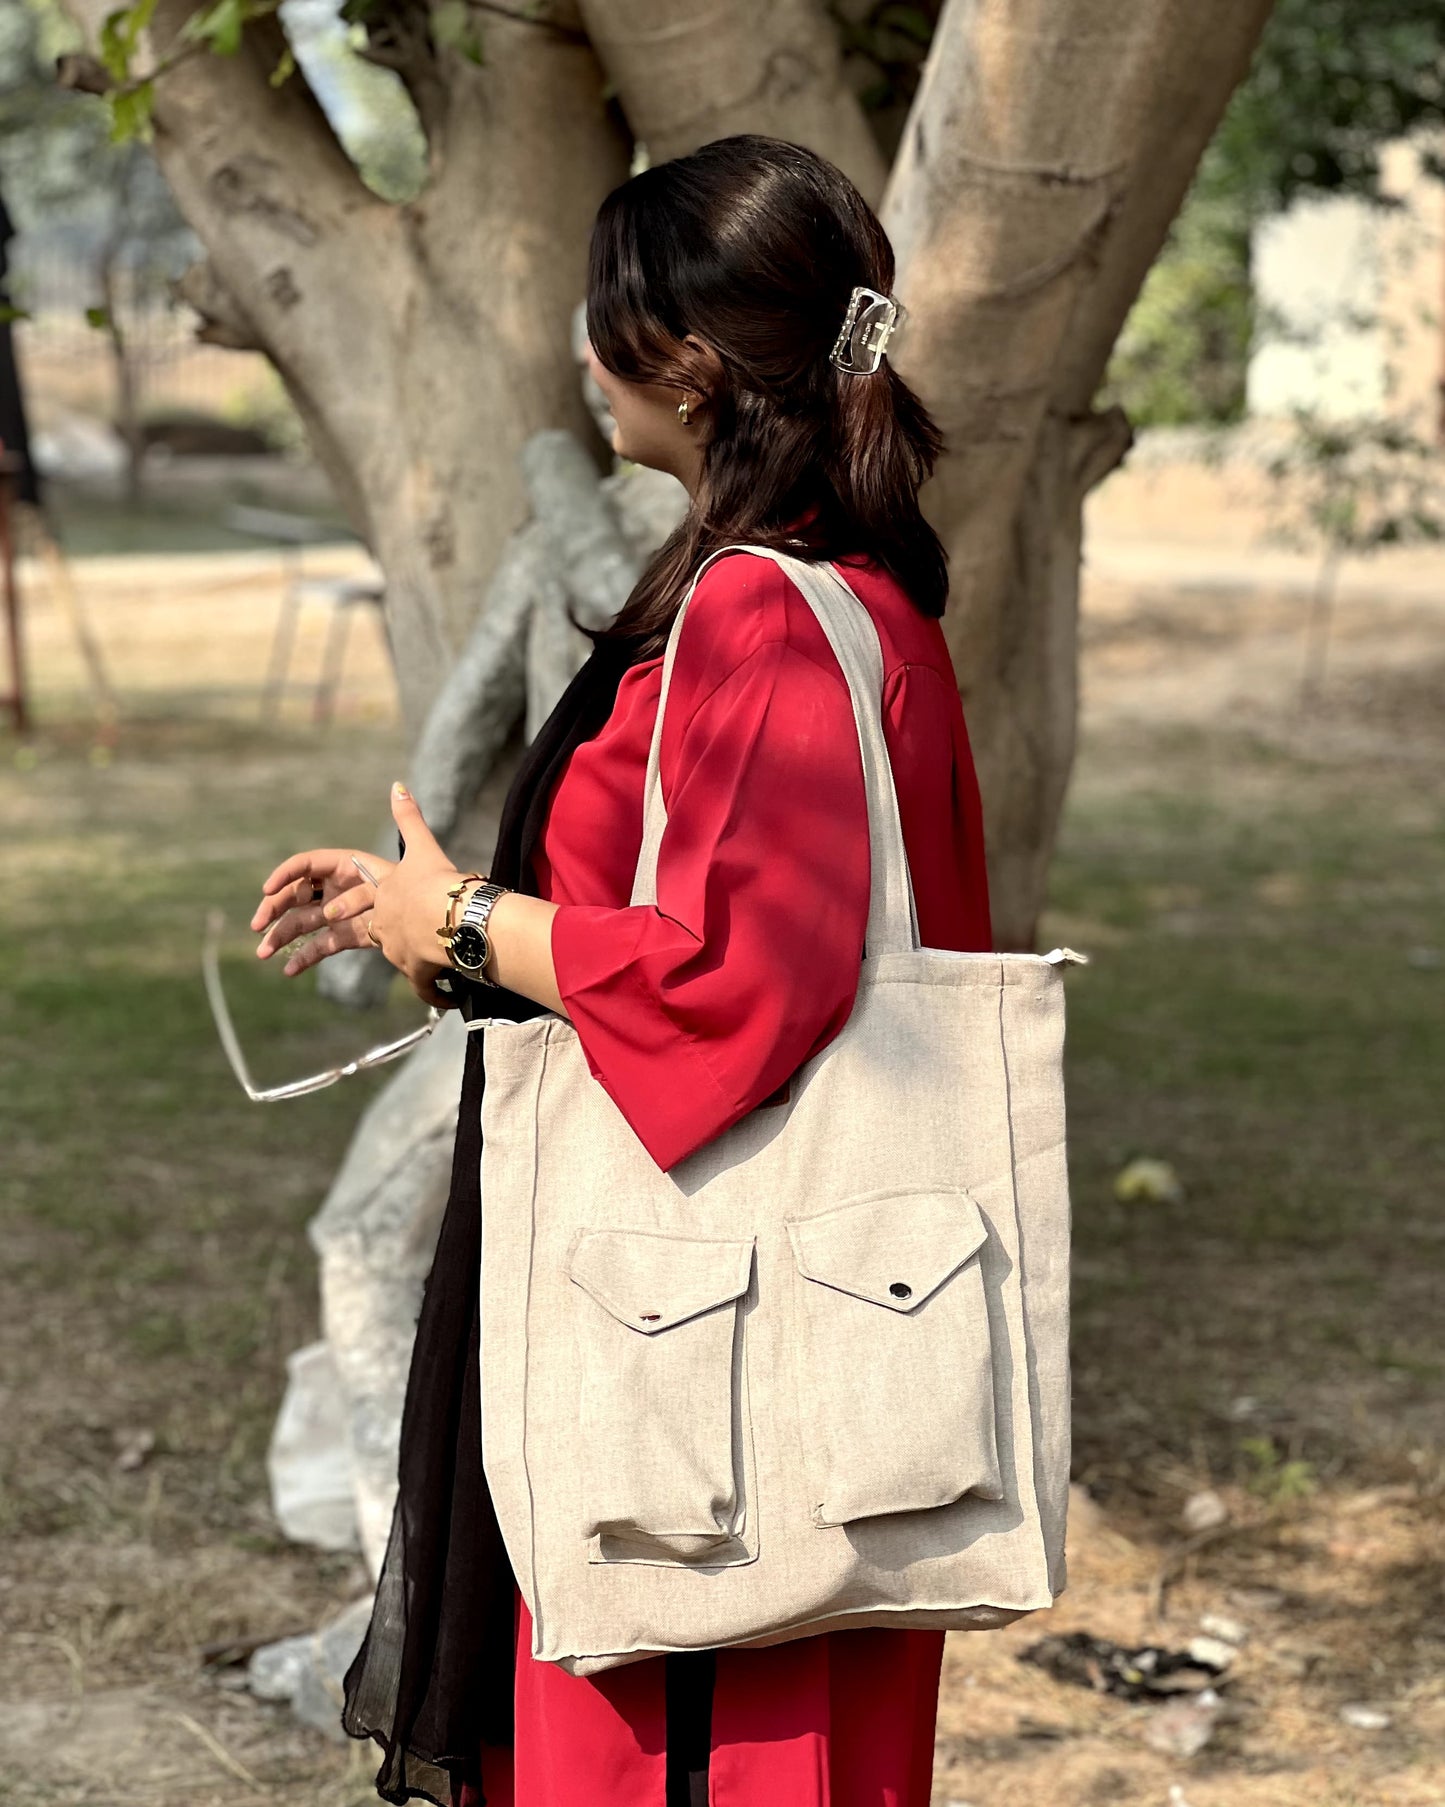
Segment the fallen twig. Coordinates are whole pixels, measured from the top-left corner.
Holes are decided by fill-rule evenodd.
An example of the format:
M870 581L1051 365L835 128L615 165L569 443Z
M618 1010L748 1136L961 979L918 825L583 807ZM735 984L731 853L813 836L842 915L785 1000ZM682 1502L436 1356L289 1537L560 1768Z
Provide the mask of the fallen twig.
M254 1775L242 1764L230 1754L214 1735L189 1715L181 1711L173 1711L170 1716L196 1737L219 1763L232 1775L257 1792L262 1792L262 1786Z

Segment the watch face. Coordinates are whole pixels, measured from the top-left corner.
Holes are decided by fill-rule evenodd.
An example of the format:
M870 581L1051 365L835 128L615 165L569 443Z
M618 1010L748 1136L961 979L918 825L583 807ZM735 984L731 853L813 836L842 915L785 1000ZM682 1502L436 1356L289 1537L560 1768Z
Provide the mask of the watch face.
M449 945L449 951L453 964L465 972L479 972L484 965L489 951L489 943L484 931L472 924L463 922L458 928Z

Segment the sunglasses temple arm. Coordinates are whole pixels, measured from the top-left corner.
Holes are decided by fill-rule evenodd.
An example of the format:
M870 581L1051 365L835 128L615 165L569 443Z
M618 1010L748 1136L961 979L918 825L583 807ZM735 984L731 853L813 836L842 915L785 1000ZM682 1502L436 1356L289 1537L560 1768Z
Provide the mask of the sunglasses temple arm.
M223 922L220 911L209 912L202 952L202 973L208 999L219 1038L235 1075L248 1096L254 1101L261 1101L267 1095L256 1087L251 1077L230 1016L220 978L217 950Z
M219 910L209 912L202 950L203 980L218 1036L237 1080L252 1102L270 1102L308 1095L325 1088L354 1073L398 1059L428 1037L440 1021L443 1013L431 1005L426 1023L389 1046L365 1055L341 1068L275 1087L258 1088L252 1079L231 1018L220 976L218 946L225 919Z
M399 1059L428 1038L441 1020L443 1014L434 1006L429 1006L429 1015L427 1020L417 1028L391 1044L371 1051L352 1062L342 1071L342 1076L348 1076L352 1073L362 1071Z

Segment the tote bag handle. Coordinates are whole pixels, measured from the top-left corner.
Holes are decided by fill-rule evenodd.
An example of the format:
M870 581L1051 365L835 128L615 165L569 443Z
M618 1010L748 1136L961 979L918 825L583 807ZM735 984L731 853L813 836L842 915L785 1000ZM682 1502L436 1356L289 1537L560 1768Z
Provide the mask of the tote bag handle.
M882 724L883 659L877 632L867 609L833 565L809 563L765 546L720 547L699 567L678 610L665 651L657 716L649 748L644 789L643 837L631 895L632 904L656 904L656 862L667 819L660 778L660 754L664 717L675 657L685 614L698 580L712 559L731 551L743 551L773 559L801 590L829 641L848 684L859 740L867 805L870 857L870 897L865 956L914 951L919 947L916 907L903 837L900 812Z

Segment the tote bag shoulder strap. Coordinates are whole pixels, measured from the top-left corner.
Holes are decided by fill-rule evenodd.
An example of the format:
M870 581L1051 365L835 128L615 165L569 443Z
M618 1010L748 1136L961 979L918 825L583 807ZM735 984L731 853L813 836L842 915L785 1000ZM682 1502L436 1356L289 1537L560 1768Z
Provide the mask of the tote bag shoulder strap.
M865 950L869 956L914 950L919 946L916 911L897 797L882 724L883 659L877 632L867 609L832 565L810 563L762 546L719 547L698 569L676 614L665 652L657 717L650 744L645 778L643 835L630 902L655 904L657 856L667 820L660 779L660 747L672 672L686 611L696 585L710 561L726 552L744 551L773 559L800 589L828 638L849 687L862 760L868 816L870 853L870 901Z

